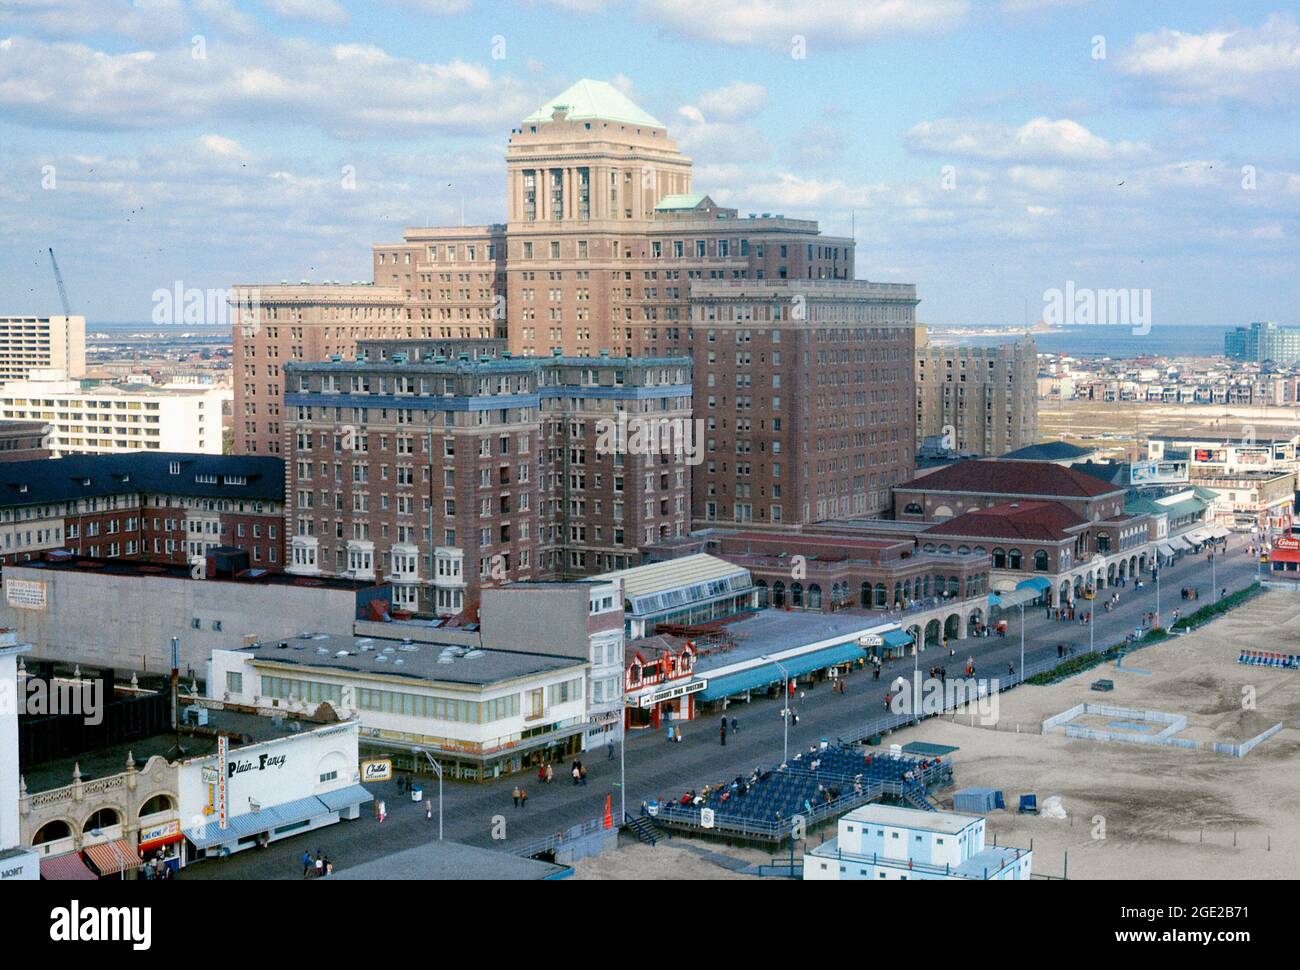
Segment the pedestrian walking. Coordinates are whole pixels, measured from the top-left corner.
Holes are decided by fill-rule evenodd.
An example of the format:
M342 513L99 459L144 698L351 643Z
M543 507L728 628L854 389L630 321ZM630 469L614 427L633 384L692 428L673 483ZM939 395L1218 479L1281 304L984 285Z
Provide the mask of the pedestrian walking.
M545 767L545 783L549 784L553 783L554 775L554 768L552 764L548 763Z
M579 764L575 761L571 768L571 776L574 786L580 785L581 775Z
M587 770L585 765L580 762L578 767L579 773L579 777L581 785L586 786L587 784Z
M312 859L310 853L305 850L302 858L303 868L303 877L307 878L310 874L312 867Z
M520 788L520 806L525 808L528 796L525 788Z
M727 734L727 727L726 727L725 718L720 728L720 746L726 746Z
M316 877L322 876L324 871L322 858L319 850L318 849L314 862L314 872Z
M382 824L386 818L386 803L381 799L378 803L378 810L379 820Z
M731 731L733 735L738 733L738 719L733 716L730 722Z
M325 875L328 876L332 875L333 871L333 864L331 860L326 859L325 864Z
M432 805L431 800L426 799L425 803L426 813L426 820L432 821Z
M519 808L520 804L521 790L517 784L512 791L512 796L515 808Z

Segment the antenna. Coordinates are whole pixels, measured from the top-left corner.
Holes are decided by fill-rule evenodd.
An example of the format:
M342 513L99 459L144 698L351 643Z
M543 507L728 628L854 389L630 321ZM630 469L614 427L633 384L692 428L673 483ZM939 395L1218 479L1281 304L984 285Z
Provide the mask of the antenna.
M53 249L49 247L48 252L51 260L60 298L65 316L71 316L72 314L64 283Z

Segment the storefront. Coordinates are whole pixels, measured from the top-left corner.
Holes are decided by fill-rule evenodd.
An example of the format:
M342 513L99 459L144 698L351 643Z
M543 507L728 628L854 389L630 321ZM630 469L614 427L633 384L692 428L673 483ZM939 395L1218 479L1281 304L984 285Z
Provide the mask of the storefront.
M197 820L183 831L182 865L206 858L222 857L251 848L258 848L347 819L358 819L361 805L373 799L360 783L358 723L351 720L236 748L231 747L220 737L217 754L182 762L179 768L180 818Z
M152 864L156 861L174 872L180 868L181 860L181 847L184 840L178 813L171 813L173 817L147 821L143 819L138 835L137 853L143 864Z
M627 727L632 728L646 728L657 729L663 721L692 720L695 714L693 697L707 687L707 680L697 680L684 683L672 684L655 689L649 688L627 698Z

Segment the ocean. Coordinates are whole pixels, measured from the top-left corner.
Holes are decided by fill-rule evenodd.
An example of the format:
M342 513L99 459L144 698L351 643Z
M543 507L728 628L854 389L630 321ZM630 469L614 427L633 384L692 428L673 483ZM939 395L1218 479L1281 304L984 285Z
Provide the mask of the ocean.
M1224 333L1232 328L1226 327L1154 324L1146 335L1135 335L1130 327L1100 326L1076 326L1033 334L1039 352L1066 354L1074 356L1109 356L1115 358L1133 358L1147 356L1222 356L1224 351ZM935 339L963 344L993 342L1002 339L1014 339L1020 335L1009 332L1005 338L986 336L955 336L949 333L935 335Z

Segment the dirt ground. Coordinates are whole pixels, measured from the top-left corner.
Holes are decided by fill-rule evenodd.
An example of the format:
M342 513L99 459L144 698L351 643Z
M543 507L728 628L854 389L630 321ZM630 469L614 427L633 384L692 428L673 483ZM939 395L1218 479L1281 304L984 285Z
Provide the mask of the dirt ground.
M1003 844L1035 848L1034 872L1061 875L1067 860L1070 878L1294 878L1300 865L1300 672L1242 666L1235 662L1242 647L1300 653L1300 595L1275 590L1191 635L1133 653L1126 661L1127 671L1109 663L1050 687L1026 687L1001 695L996 728L933 720L889 740L927 740L961 747L954 757L957 788L984 786L1002 789L1013 812L994 812L987 830ZM1035 733L1043 720L1084 700L1186 715L1189 727L1177 736L1239 743L1280 722L1285 728L1241 759L1201 751L1067 739L1058 729L1045 736ZM1014 815L1020 793L1061 796L1068 820ZM1104 676L1116 682L1113 693L1089 691L1091 682ZM1255 710L1243 710L1243 691L1253 692ZM940 799L951 808L951 791Z
M1300 595L1274 590L1194 633L1132 654L1123 670L1110 663L1049 687L1022 687L1001 696L994 726L973 726L959 719L932 720L887 737L887 744L920 740L959 746L953 758L957 788L984 786L1001 789L1012 811L991 813L987 833L1001 845L1034 848L1034 872L1079 879L1293 879L1300 870L1300 672L1249 667L1235 663L1242 647L1300 654ZM1186 715L1189 727L1178 736L1239 743L1282 721L1284 729L1243 758L1184 749L1067 739L1059 730L1038 734L1041 721L1085 700ZM753 862L768 861L766 853L680 839L651 848L635 843L577 865L577 879L743 879L686 846ZM1067 819L1016 815L1020 793L1061 797ZM1090 683L1105 676L1116 682L1112 693L1091 692ZM1243 709L1243 691L1253 692L1255 709ZM953 792L945 791L939 799L950 811Z
M1256 440L1266 440L1275 435L1290 436L1300 418L1300 410L1293 406L1279 407L1229 405L1184 405L1129 402L1107 403L1089 401L1039 402L1039 433L1045 440L1062 438L1116 457L1131 453L1139 442L1153 435L1202 435L1225 436L1240 440L1252 432Z
M723 844L678 838L671 843L664 841L653 847L637 842L623 842L618 850L582 860L575 864L574 878L580 880L688 880L693 881L716 880L750 880L760 878L730 870L699 853L714 853L751 864L767 863L772 854L755 850L728 847Z

